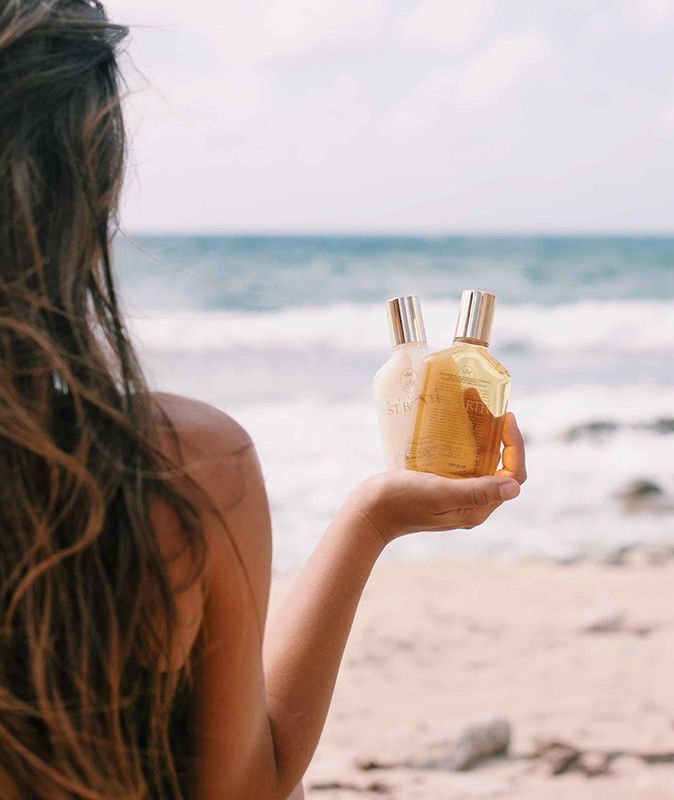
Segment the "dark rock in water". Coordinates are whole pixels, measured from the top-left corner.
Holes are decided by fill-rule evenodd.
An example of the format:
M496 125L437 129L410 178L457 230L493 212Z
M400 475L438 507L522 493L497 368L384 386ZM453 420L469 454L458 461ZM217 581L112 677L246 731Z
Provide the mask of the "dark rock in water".
M644 426L646 429L658 434L667 434L674 433L674 418L661 418Z
M573 442L582 439L600 439L614 433L623 427L618 423L607 420L596 420L570 427L561 437L564 441ZM625 427L661 435L674 434L674 417L663 417L652 421L632 424Z
M619 495L625 499L638 500L646 497L659 496L664 494L663 489L656 483L648 479L637 479L624 490Z
M606 552L599 558L600 563L612 566L643 567L660 566L674 559L674 545L666 544L640 544L624 545Z
M603 554L600 560L601 563L612 566L623 566L627 565L634 550L634 545L624 545L613 549L612 549Z
M593 438L605 436L618 430L619 426L616 422L598 420L574 426L566 431L562 438L566 441L571 442L584 438Z
M637 479L631 483L623 490L616 495L623 503L626 513L632 513L644 511L663 512L670 513L673 508L671 498L667 498L663 489L659 484L649 479Z
M642 545L633 549L627 556L625 560L626 565L631 566L660 566L670 561L674 558L674 546L664 544L658 545Z
M542 560L547 563L551 560L556 564L562 566L574 566L582 563L585 559L584 555L577 551L564 553L554 556L551 559L547 557Z

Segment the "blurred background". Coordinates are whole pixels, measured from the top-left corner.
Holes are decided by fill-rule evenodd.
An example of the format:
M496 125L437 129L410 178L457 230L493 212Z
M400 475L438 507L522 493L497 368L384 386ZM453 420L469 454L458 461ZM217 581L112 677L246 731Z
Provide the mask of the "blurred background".
M253 434L265 471L274 522L274 568L279 573L295 569L306 558L351 487L383 465L371 393L372 376L390 354L384 300L397 294L419 294L432 348L450 344L462 288L486 289L499 297L491 351L513 374L512 406L527 437L530 479L519 501L505 508L478 532L414 536L395 543L384 558L404 564L470 557L567 565L630 565L637 569L629 586L602 575L500 573L515 618L540 605L561 628L543 635L538 621L521 634L502 626L523 653L542 649L535 676L518 661L519 693L500 701L531 736L542 729L629 751L639 719L642 750L664 747L673 734L674 697L641 695L625 674L644 686L667 685L648 670L664 658L666 642L644 644L620 607L656 592L657 579L637 570L669 562L674 543L674 0L303 0L143 0L107 0L111 17L133 27L125 72L128 83L127 117L132 143L122 217L128 240L117 240L117 261L130 323L153 386L211 402L236 417ZM611 783L610 798L674 797L674 777L655 784L634 766L635 783ZM372 625L365 656L345 665L346 672L367 661L402 664L410 648L372 644ZM624 636L596 651L582 639L570 646L567 632L596 624ZM498 782L452 785L453 797L524 797ZM377 709L396 705L403 682L389 698L362 678L377 703L371 710L373 733L390 726ZM570 702L541 723L541 710L555 675ZM462 668L472 675L491 659L496 645L488 637ZM558 794L538 788L530 797L603 797L597 783ZM340 708L363 722L365 698L343 690ZM480 711L501 676L489 678L465 710ZM440 798L440 790L409 784L400 797ZM411 672L413 707L424 708L418 662ZM325 736L343 749L350 740L334 721ZM629 746L609 726L611 715L621 719ZM435 622L427 643L432 653L445 622ZM431 614L422 602L410 631ZM476 648L474 633L464 631L461 648ZM455 587L469 575L447 567ZM426 576L442 597L450 585ZM601 695L610 682L619 695ZM578 622L586 605L591 621Z
M154 385L201 398L231 412L251 431L263 459L274 513L276 568L294 568L305 558L346 493L357 481L382 467L370 386L373 373L389 356L384 301L395 294L420 294L432 347L450 344L461 289L478 288L498 294L492 351L513 373L513 407L528 437L531 480L524 497L476 536L414 537L393 546L387 557L468 554L528 555L564 560L605 555L633 542L663 542L672 533L668 494L674 492L674 237L674 2L667 0L492 2L485 0L257 0L245 3L109 0L110 15L133 26L126 71L129 90L127 117L132 143L122 223L135 243L120 241L118 257L128 311Z

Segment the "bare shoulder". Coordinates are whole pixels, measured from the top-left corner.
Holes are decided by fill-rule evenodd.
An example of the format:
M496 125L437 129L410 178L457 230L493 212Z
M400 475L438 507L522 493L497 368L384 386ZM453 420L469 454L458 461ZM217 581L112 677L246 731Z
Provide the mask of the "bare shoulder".
M204 402L171 394L157 393L152 396L157 405L160 418L158 424L160 436L167 452L186 468L189 475L206 493L222 513L238 498L262 481L262 472L252 440L246 430L229 415Z
M154 393L153 398L176 432L181 442L191 448L212 451L215 444L226 452L235 453L252 445L251 437L242 426L226 413L204 402L182 396L166 393Z
M238 577L245 576L246 587L253 586L260 625L264 625L271 568L271 526L269 508L262 471L252 440L243 427L228 415L205 403L179 396L161 393L152 395L158 406L158 415L170 424L162 426L162 419L158 420L159 432L167 452L183 466L189 477L202 491L207 503L199 509L209 550L205 578L208 585L229 585L232 589Z

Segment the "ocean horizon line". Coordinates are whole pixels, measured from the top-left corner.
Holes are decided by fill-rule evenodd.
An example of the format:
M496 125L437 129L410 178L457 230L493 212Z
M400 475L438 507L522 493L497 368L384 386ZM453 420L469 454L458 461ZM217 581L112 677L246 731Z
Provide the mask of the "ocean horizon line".
M241 229L220 231L198 230L189 231L181 230L170 231L162 230L122 230L122 235L134 239L164 238L179 239L188 239L192 238L207 239L227 238L238 239L254 238L259 239L332 239L441 239L528 240L536 239L543 240L581 239L604 241L625 239L660 240L674 240L674 229L667 231L646 231L640 230L628 231L598 230L588 231L577 230L559 231L501 231L497 230L483 231L459 230L405 230L389 231L373 229L369 230L328 229L322 230L306 230Z

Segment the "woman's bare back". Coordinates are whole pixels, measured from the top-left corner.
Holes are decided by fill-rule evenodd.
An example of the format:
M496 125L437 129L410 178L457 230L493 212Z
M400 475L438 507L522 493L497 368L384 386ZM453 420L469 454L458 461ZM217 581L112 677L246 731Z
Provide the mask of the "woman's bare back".
M161 432L167 451L184 466L188 475L202 489L206 503L199 509L207 545L207 557L201 581L176 595L180 622L172 668L179 668L190 656L194 673L194 686L191 701L192 734L196 747L194 770L198 798L221 797L225 788L246 783L246 774L273 755L273 743L265 706L262 648L271 576L271 531L269 509L261 469L250 437L234 420L204 403L161 393L155 397L172 428ZM161 503L154 504L152 516L158 541L167 561L173 585L179 587L193 568L188 553L182 548L179 524L171 510Z

